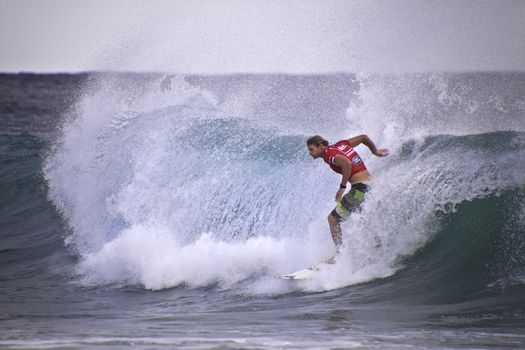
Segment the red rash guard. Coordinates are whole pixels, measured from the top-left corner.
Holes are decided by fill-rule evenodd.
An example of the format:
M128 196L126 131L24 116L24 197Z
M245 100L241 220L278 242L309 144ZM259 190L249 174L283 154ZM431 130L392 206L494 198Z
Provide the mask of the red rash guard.
M342 155L349 159L352 164L350 177L355 174L359 172L363 171L367 169L364 163L360 157L347 140L341 140L334 144L329 146L324 150L323 157L324 161L330 166L332 170L342 175L342 168L334 164L335 156L338 155Z

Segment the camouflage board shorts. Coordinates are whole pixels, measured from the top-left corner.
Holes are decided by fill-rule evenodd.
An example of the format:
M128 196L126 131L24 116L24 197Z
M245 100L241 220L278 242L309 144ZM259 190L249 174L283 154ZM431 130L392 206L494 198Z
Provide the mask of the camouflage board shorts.
M370 188L366 184L362 183L352 184L350 191L344 195L341 201L337 205L331 213L337 220L339 222L346 220L351 214L359 209L365 198L365 194Z

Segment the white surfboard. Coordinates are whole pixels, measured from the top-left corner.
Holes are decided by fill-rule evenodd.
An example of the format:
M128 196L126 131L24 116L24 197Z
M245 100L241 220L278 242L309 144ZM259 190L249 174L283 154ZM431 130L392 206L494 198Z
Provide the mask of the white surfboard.
M326 268L330 266L330 264L322 263L319 264L315 266L303 269L297 271L286 275L282 275L281 277L282 279L291 280L305 280L313 277L318 274L321 270Z

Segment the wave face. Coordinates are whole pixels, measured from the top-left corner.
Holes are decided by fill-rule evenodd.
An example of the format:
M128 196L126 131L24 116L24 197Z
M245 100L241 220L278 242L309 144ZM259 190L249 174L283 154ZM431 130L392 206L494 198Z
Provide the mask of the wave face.
M76 270L84 284L140 285L148 289L213 285L256 293L282 293L294 288L313 291L334 289L369 281L381 281L377 296L398 291L399 296L419 295L425 290L439 291L439 298L461 298L504 285L523 285L525 273L525 187L525 76L518 74L478 74L445 75L300 77L266 76L201 77L105 76L93 80L62 127L61 132L45 160L44 175L49 187L49 197L70 226L66 244L79 259ZM362 211L343 224L345 246L333 269L313 280L292 287L272 277L313 264L335 253L326 221L339 179L320 161L311 160L306 151L305 137L319 132L332 141L366 131L378 144L392 149L391 157L376 158L363 146L357 147L375 178Z

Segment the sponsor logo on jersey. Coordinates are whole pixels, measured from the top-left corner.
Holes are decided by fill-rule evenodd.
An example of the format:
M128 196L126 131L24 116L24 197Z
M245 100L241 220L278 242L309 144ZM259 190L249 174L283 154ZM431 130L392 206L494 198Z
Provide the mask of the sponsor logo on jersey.
M354 164L358 164L362 162L361 158L357 155L352 158L352 163Z
M354 152L353 148L347 145L343 144L335 147L338 151L342 152L345 156L349 157Z

